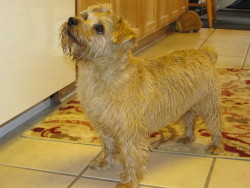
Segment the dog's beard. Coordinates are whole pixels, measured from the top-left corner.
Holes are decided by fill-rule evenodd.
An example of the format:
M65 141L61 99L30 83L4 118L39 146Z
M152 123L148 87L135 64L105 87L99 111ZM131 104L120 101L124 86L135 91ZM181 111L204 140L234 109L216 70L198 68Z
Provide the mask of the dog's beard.
M74 60L77 61L81 60L84 56L84 51L85 53L86 46L81 44L82 45L80 45L73 40L71 39L73 38L67 37L62 40L61 44L64 54L70 57Z
M86 43L82 41L82 39L78 37L77 33L70 31L70 29L64 24L61 28L60 36L61 40L61 46L63 50L64 54L70 57L74 60L76 61L80 61L83 57L87 47Z

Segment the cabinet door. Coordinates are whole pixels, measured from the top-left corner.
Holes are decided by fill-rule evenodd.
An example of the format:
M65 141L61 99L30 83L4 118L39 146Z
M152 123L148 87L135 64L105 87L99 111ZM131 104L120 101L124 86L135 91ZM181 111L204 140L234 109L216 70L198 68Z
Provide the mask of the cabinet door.
M170 19L172 23L174 21L178 18L179 14L179 1L181 0L170 0L172 1L171 14Z
M186 11L188 7L188 1L186 0L180 0L180 4L179 11L180 15L186 12Z
M144 4L142 4L144 15L143 13L144 25L144 34L150 33L150 32L154 31L157 27L157 14L158 4L158 0L146 0L142 2Z
M116 16L117 15L123 16L122 17L126 20L127 20L130 25L134 28L139 38L142 34L142 29L141 31L142 26L141 17L142 10L140 6L139 5L138 0L114 0L113 3Z
M99 4L111 4L113 0L77 0L77 4L78 8L77 7L78 13L78 14L82 11L88 8L89 6Z
M159 27L166 26L170 21L170 17L172 4L172 0L159 0L158 9L158 25Z

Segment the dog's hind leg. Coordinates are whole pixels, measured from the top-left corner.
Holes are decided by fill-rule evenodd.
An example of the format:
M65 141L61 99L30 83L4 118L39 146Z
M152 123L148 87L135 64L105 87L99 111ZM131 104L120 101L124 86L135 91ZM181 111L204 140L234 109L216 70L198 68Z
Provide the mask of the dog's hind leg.
M112 137L107 135L103 135L101 134L100 136L102 141L103 149L100 154L89 163L90 168L98 170L102 170L111 169L113 166L115 161L115 157L117 154L117 150L115 141Z
M196 120L196 115L194 111L192 110L187 111L180 119L179 122L183 125L184 125L186 130L185 135L177 140L178 143L184 143L182 144L192 143L194 140L194 128Z
M211 93L203 99L196 105L197 111L201 117L202 117L208 128L211 134L211 143L208 147L209 152L214 154L218 154L222 152L223 150L223 145L221 129L221 109L220 98L212 93Z

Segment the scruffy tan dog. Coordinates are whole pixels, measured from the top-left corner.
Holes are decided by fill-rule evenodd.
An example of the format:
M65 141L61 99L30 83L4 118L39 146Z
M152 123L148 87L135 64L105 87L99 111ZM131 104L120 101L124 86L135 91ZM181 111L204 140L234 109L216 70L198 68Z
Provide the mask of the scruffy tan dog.
M212 140L209 149L212 153L217 151L222 145L220 110L220 86L217 74L213 65L218 57L214 49L206 48L194 50L177 51L154 60L143 60L132 56L130 49L135 45L136 39L135 33L123 19L112 14L108 5L99 5L90 7L85 11L81 13L81 17L71 17L61 26L61 44L65 53L78 63L78 93L84 110L96 130L100 135L104 149L101 155L90 162L90 167L96 169L107 169L112 167L117 156L125 168L120 177L122 181L116 187L136 188L146 172L149 152L149 134L175 121L180 120L186 128L186 135L178 142L189 143L194 140L194 126L196 117L201 116L207 124L212 136Z

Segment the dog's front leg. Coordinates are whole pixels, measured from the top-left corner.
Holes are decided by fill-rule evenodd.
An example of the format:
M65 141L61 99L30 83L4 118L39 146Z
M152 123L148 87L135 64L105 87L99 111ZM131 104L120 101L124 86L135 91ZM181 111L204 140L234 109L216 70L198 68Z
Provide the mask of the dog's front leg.
M90 168L98 170L102 170L111 169L113 166L115 161L115 157L117 153L116 145L115 141L111 136L102 134L100 135L103 147L103 149L100 154L89 163Z
M126 138L127 137L121 137L120 140L120 153L121 161L123 165L124 171L120 176L120 177L122 181L118 184L117 184L116 188L137 188L139 184L142 180L145 173L146 173L146 169L148 161L149 147L149 141L146 135L141 136L139 132L139 135L134 135L130 137Z

